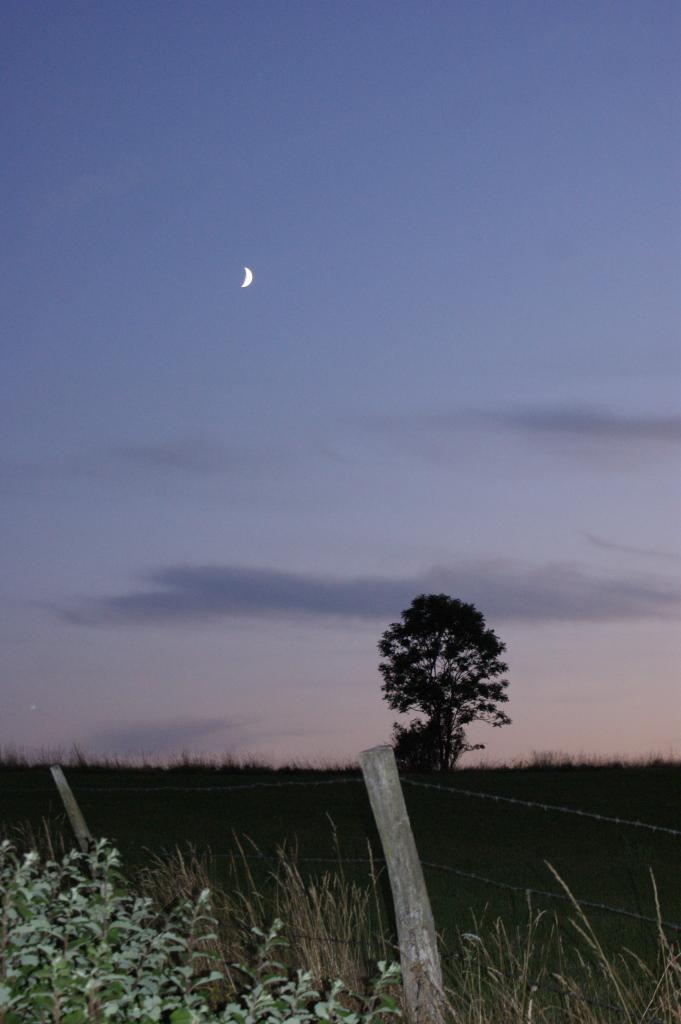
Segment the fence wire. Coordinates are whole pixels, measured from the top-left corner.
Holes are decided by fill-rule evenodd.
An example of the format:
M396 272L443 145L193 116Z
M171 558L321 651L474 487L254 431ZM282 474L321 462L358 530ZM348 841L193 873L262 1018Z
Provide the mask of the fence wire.
M289 780L278 782L263 782L222 786L178 786L174 785L138 786L80 786L72 787L78 794L103 793L125 793L129 794L152 793L159 794L167 792L217 792L221 793L239 790L249 790L267 788L277 788L291 786L310 786L317 787L338 784L363 782L361 778L350 777L346 778L323 780ZM37 794L54 794L53 787L43 789L23 787L3 787L0 792L26 793Z
M416 787L441 791L451 795L458 795L577 815L585 818L679 836L681 830L605 815L579 809L470 790L457 787L419 781L400 776L401 783ZM91 793L125 793L129 794L175 792L214 792L224 793L245 790L291 787L314 787L363 782L363 778L355 776L320 780L290 780L248 783L225 786L176 786L110 787L104 786L78 787L78 794L85 796ZM563 894L515 885L446 865L422 861L424 867L447 872L499 888L561 901L572 902L571 898ZM581 906L623 916L650 924L658 924L658 918L641 915L625 909L575 897L575 902ZM386 863L382 858L297 857L298 861L308 863ZM278 860L278 857L257 853L244 856L249 859ZM671 922L659 921L663 927L681 933L681 925ZM53 789L45 790L30 789L23 787L13 792L53 793ZM235 856L236 850L209 855L216 858Z
M640 821L627 819L560 805L556 805L470 790L459 787L417 781L400 774L400 782L410 786L441 791L453 794L569 814L622 826L639 828L681 837L681 830ZM221 786L187 786L163 785L139 787L135 786L77 786L77 794L104 793L125 793L129 794L175 792L210 792L223 793L244 790L307 786L317 787L340 784L362 783L363 779L359 777L346 777L337 779L317 780L289 780L273 782L261 782ZM54 789L34 789L26 787L5 787L1 792L52 794Z
M634 821L569 807L558 805L547 804L499 795L467 790L457 787L416 781L400 776L401 783L412 786L443 791L450 794L459 795L502 802L550 811L572 814L587 818L616 824L622 826L635 827L670 834L676 836L681 836L681 830L671 828L638 821Z
M657 919L641 916L622 909L577 898L572 899L562 894L515 886L472 873L426 861L421 861L424 867L446 871L499 887L522 893L575 902L579 905L623 915L650 923L658 923ZM528 980L527 985L530 990L538 991L542 989L567 999L575 1000L600 1009L605 1009L622 1017L626 1014L621 1007L588 997L581 993L552 984ZM368 948L367 943L357 939L326 935L314 935L285 929L285 934L294 939L361 948ZM296 862L311 863L356 864L386 864L383 858L296 857ZM256 853L249 854L234 850L209 855L215 858L230 857L275 862L282 861L279 855ZM439 942L442 962L462 958L462 954L448 949L443 943ZM660 921L663 926L676 931L681 931L681 925ZM384 938L383 942L399 955L399 946ZM518 977L505 971L504 976L512 981ZM562 1013L570 1012L568 1007L555 1007ZM650 1024L663 1024L658 1018L651 1018Z
M418 781L400 775L400 782L410 786L441 791L451 794L507 803L544 810L570 814L627 827L634 827L681 837L681 830L665 826L602 814L577 808L515 798L503 795L473 791L459 787ZM261 782L221 786L187 786L163 785L139 787L135 786L78 786L78 794L103 793L122 793L211 792L221 793L256 789L311 786L315 787L364 782L361 777L346 777L338 779L316 780L289 780L273 782ZM5 787L2 792L51 794L54 790L23 787Z
M479 881L485 884L521 893L565 901L577 905L624 916L648 923L658 924L657 918L637 914L623 908L619 908L577 897L571 897L564 894L540 890L524 886L519 886L493 879L474 873L468 872L449 866L421 860L423 866ZM681 924L669 922L660 919L659 924L666 928L681 933Z
M514 885L447 865L421 860L422 867L447 872L489 885L527 895L533 895L571 903L579 906L627 917L649 924L659 924L670 930L681 933L681 925L653 917L638 914L623 908L615 907L602 903L550 891L538 890L531 887ZM307 857L295 856L294 863L357 864L378 864L385 865L385 859L378 857L369 858L365 857L349 858L329 857ZM215 853L206 850L208 857L219 859L230 857L269 861L281 861L280 855L256 853L246 854L235 850Z

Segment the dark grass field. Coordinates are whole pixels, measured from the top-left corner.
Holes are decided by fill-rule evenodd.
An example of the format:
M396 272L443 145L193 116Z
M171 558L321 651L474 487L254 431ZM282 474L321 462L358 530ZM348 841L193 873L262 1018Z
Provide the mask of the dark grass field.
M174 846L212 853L211 870L217 884L223 876L224 855L236 849L238 839L252 853L251 841L264 855L273 855L282 844L297 855L305 875L336 869L338 859L382 856L364 785L358 772L223 770L188 765L171 770L78 766L64 769L92 833L115 841L131 873ZM404 791L420 858L511 885L560 893L562 889L544 862L551 863L576 897L655 918L656 910L649 869L655 873L663 919L681 925L680 837L547 811L405 785ZM447 776L404 776L409 779L581 809L681 830L681 766L661 763L648 765L459 770ZM425 874L438 930L443 934L445 947L455 948L457 932L483 930L499 915L510 929L527 921L527 895L427 866ZM0 767L0 821L5 835L24 822L38 830L45 819L53 833L69 834L63 811L47 767L21 767ZM606 950L614 952L626 946L650 962L656 948L656 925L589 908L587 912ZM532 895L532 907L556 912L567 939L575 933L568 919L576 915L568 903ZM342 864L346 876L360 883L367 882L369 864ZM265 887L270 861L249 861L256 880ZM329 858L329 863L306 862L303 858ZM389 908L387 881L383 880L386 904ZM678 941L681 932L667 933Z

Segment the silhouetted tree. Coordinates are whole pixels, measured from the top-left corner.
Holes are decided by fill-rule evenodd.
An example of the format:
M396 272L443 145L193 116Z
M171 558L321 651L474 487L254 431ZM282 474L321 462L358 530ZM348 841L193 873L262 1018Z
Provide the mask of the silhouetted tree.
M442 594L421 595L414 599L410 607L402 612L402 622L392 623L382 636L377 648L386 660L378 666L384 680L382 691L390 707L401 713L416 711L425 716L425 720L414 720L407 728L395 723L393 736L396 758L401 766L413 770L451 770L464 751L484 748L483 744L467 745L464 727L474 721L484 721L497 727L512 721L497 705L508 701L508 680L498 679L509 667L499 659L506 647L491 630L486 628L484 617L474 606Z

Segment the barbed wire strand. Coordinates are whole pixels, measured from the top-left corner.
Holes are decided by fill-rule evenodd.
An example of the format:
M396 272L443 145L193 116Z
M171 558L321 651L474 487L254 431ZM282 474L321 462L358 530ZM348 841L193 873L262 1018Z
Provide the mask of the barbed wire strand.
M670 834L676 836L681 836L681 830L638 821L634 821L569 807L558 805L547 804L499 795L467 790L457 787L416 781L401 776L401 781L408 785L424 788L439 790L452 794L478 798L552 811L567 813L624 826L635 827Z
M622 908L612 907L606 904L588 900L576 896L572 898L566 895L549 891L539 890L525 886L518 886L485 877L475 873L468 872L449 866L421 860L422 866L451 873L476 880L489 885L526 894L530 894L577 904L581 906L613 913L656 925L659 924L671 930L681 932L681 924L659 920L655 917L644 916Z
M560 894L513 886L474 874L429 862L421 862L425 866L447 870L498 886L527 894L543 895L572 902L569 897ZM578 992L552 985L543 985L533 982L538 991L540 987L566 998L573 998L592 1006L616 1012L620 1016L624 1016L624 1011L613 1004L592 999ZM381 858L298 857L297 861L317 863L385 864L385 860ZM354 939L343 939L331 936L304 935L300 933L287 932L290 936L316 941L360 947L364 944ZM657 924L657 919L648 918L615 908L575 898L577 903L597 909L618 912L638 919ZM282 861L279 856L258 853L248 854L230 851L225 853L212 854L217 857L235 856L271 861ZM443 946L441 952L441 960L460 958L461 954L450 952ZM400 947L383 939L384 943L390 946L398 953ZM681 926L660 922L670 928L681 931ZM559 1008L560 1012L568 1012L567 1008ZM506 977L513 979L513 975L506 973ZM650 1024L656 1024L654 1019Z
M494 885L520 892L546 896L572 902L569 897L560 894L513 886L475 874L465 872L450 867L422 861L423 866L442 869ZM611 1010L623 1016L622 1009L611 1004L591 999L581 993L551 985L542 985L537 981L531 983L537 990L541 987L563 997L574 998L593 1006ZM368 943L359 940L326 935L313 935L285 929L285 934L292 938L342 945L368 948ZM318 863L385 864L385 859L379 858L297 857L296 861ZM226 857L281 862L281 856L261 853L248 854L237 850L213 854L209 856L222 858ZM584 900L576 899L577 903L594 908L622 913L648 922L657 923L657 919L641 917L629 912ZM440 953L442 960L461 959L462 954L449 951L443 944ZM399 946L382 937L381 941L399 954ZM665 926L681 931L681 926L668 924ZM506 972L505 976L512 980L517 977ZM562 1013L568 1010L559 1007Z
M422 860L422 866L451 873L496 887L524 894L530 894L572 903L575 902L581 906L624 916L650 924L659 924L671 930L681 932L681 924L669 922L652 917L641 915L625 909L577 897L572 898L564 894L535 889L531 887L515 885L486 877L476 873L469 872L449 866ZM376 857L372 858L361 857L355 858L324 857L295 857L295 863L374 864L386 864L385 859ZM212 858L241 857L246 859L276 861L282 860L279 856L259 853L246 855L235 850L208 854Z
M288 786L324 786L338 784L363 782L361 778L344 778L327 780L291 780L280 782L257 783L241 784L225 786L185 786L165 785L138 787L134 786L99 786L91 787L71 786L78 794L103 793L127 793L131 794L177 792L227 792L239 790L248 790L264 788L278 788ZM26 787L3 787L0 791L0 795L7 792L20 793L37 793L50 795L56 791L52 788L41 789Z
M622 1016L624 1011L615 1005L592 999L578 992L552 985L542 985L537 981L529 983L538 990L542 988L563 997L577 999L589 1005L613 1011ZM569 900L565 895L530 889L525 889L485 878L479 875L465 872L429 862L421 862L426 866L455 872L477 880L521 892L547 896L554 898ZM292 938L334 944L368 948L368 944L356 939L342 938L335 936L306 934L286 929L285 934ZM381 858L298 857L296 861L318 863L385 864L385 860ZM246 854L242 851L228 851L223 853L212 854L213 857L232 857L281 862L281 856L258 853ZM646 918L602 904L576 899L579 904L599 909L623 913L650 922L657 923L656 919ZM443 944L440 953L442 961L460 958L462 954L451 952ZM381 941L399 954L399 946L387 940L383 937ZM516 976L504 972L507 978L514 980ZM681 926L667 925L672 928L681 930ZM559 1008L560 1012L568 1012L566 1008Z
M438 790L446 793L526 807L536 807L544 811L557 811L563 814L576 814L580 817L636 828L643 828L672 836L681 836L681 829L662 825L655 825L645 821L633 821L628 818L621 818L573 807L565 807L559 804L545 804L535 800L521 800L517 797L507 797L492 793L482 793L452 785L444 785L434 782L421 782L401 774L399 778L402 783L419 786L425 790ZM240 790L263 790L291 785L332 785L365 781L360 778L348 778L312 779L288 779L283 782L247 782L240 785L162 785L78 786L78 793L85 795L93 793L234 793ZM53 790L34 790L28 787L13 787L0 791L6 793L36 793L51 794Z
M542 803L437 784L420 782L401 776L401 781L409 785L472 797L565 813L632 827L637 827L679 836L681 831L661 826L602 815L573 808ZM103 792L125 792L130 793L149 792L188 791L227 792L237 790L249 790L263 788L280 788L286 786L317 786L363 782L360 778L351 777L331 780L290 780L269 783L252 783L233 786L189 787L174 786L150 787L83 787L78 793ZM513 891L538 895L553 899L571 901L566 895L512 885L449 866L422 861L423 865L473 879L497 887ZM592 909L602 910L655 924L658 919L633 913L622 908L615 908L608 905L579 899L579 903ZM298 858L302 861L324 863L368 863L368 858ZM681 926L668 922L660 922L666 927L681 932ZM258 859L268 859L259 854L249 856ZM230 854L212 854L216 857L232 855Z
M561 894L512 885L448 866L422 860L422 866L446 871L484 883L518 892L573 902L570 898ZM286 928L284 934L293 939L320 942L369 949L369 942L335 936L302 933ZM588 998L581 993L551 985L541 986L539 981L527 983L537 990L543 987L549 991L567 998L577 999L589 1005L610 1010L622 1016L624 1011L617 1006ZM383 858L296 857L297 861L311 863L386 864ZM233 850L220 853L207 852L210 858L219 858L250 859L281 862L281 856L259 853L247 854L242 851ZM581 905L620 914L650 923L658 923L657 919L642 916L622 909L581 899L575 897L574 901ZM449 951L443 946L440 954L443 961L462 958L462 954ZM399 954L399 946L382 936L381 942ZM681 925L660 921L663 926L681 932ZM513 980L517 977L504 971L506 977ZM159 853L174 852L161 847ZM650 1024L662 1024L655 1018ZM557 1007L560 1012L567 1012L566 1008Z
M407 785L443 791L449 794L454 794L558 812L567 813L624 826L641 828L681 837L681 830L639 821L604 815L594 812L560 805L556 805L470 790L459 787L417 781L400 774L400 781ZM364 780L358 777L345 777L340 779L320 780L288 780L276 782L262 782L222 786L164 786L129 787L121 786L77 787L80 794L98 793L195 792L225 792L266 788L280 788L290 786L324 786L337 784L360 783ZM6 787L2 792L51 794L54 790L25 787Z

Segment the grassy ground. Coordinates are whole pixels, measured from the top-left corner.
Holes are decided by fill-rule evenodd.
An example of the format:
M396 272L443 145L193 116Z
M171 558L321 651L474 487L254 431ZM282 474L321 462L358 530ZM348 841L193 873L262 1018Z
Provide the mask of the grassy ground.
M305 878L334 868L333 859L382 857L365 790L357 772L264 771L261 766L228 766L224 769L186 762L170 770L76 763L65 771L93 834L113 839L133 872L147 867L153 858L177 847L197 850L214 885L227 884L229 857L240 841L248 852L275 856L281 846L297 854L300 871ZM404 792L421 859L515 886L563 893L546 862L555 868L575 896L655 918L656 912L650 869L657 881L663 918L681 925L681 893L678 881L680 838L561 814L404 785ZM681 770L677 764L561 766L547 762L511 769L463 769L445 777L411 775L411 779L569 807L681 829ZM425 872L437 925L447 951L460 954L460 932L487 933L499 917L511 931L527 923L527 895L426 866ZM37 830L45 819L54 835L67 832L62 809L46 765L29 767L17 760L0 765L0 820L5 831L23 822ZM588 911L606 952L628 947L649 963L658 954L657 927L603 911ZM558 936L573 935L571 904L533 895L532 908L556 912ZM271 884L271 861L249 860L255 883L264 893ZM344 877L350 884L367 885L370 864L343 864ZM330 785L289 785L201 792L201 787L249 786L258 783L338 782ZM377 881L383 915L389 920L390 897L385 875ZM314 857L331 859L327 865L304 860Z
M362 781L353 767L315 772L305 765L275 772L262 765L207 765L186 759L164 769L148 765L89 764L76 753L69 763L54 754L33 767L18 757L0 757L0 832L21 838L27 846L73 844L47 765L60 759L93 834L110 837L120 849L132 880L162 906L209 885L214 891L220 925L220 954L226 966L245 953L250 926L268 927L275 915L285 920L289 964L310 967L319 979L340 976L359 990L376 960L397 958L388 881L377 859L382 855ZM566 1021L570 1024L678 1020L681 1009L680 933L590 908L584 916L577 905L504 889L428 866L424 869L440 937L451 1022L474 1024ZM403 787L421 859L512 885L567 894L546 862L550 862L575 896L658 918L650 870L655 873L662 919L681 924L681 900L677 869L680 838L563 814L415 787L405 782ZM413 780L589 810L681 829L681 766L672 763L582 764L545 757L510 769L460 770L449 776L408 776ZM344 863L372 855L376 863ZM274 860L257 859L256 850Z
M512 931L499 918L483 937L461 934L456 954L443 958L444 1002L443 1024L677 1024L681 1016L681 952L667 942L663 929L658 927L658 949L654 964L648 965L627 951L611 956L605 952L586 915L575 905L572 948L563 939L556 921L542 912L529 913L524 926ZM266 933L275 915L286 923L286 944L276 954L293 971L302 967L311 971L316 987L327 989L332 978L340 978L351 988L341 999L348 1009L359 1010L363 1002L351 993L368 992L370 978L376 974L375 959L396 960L387 923L382 918L379 881L374 875L367 884L358 887L345 879L342 865L313 881L303 878L295 864L286 856L278 857L266 893L250 872L251 862L235 859L228 864L222 886L215 888L207 862L175 852L169 859L152 860L135 878L132 889L150 898L157 912L152 919L162 929L165 909L211 886L213 925L207 950L224 977L210 986L209 999L214 1009L235 1000L244 978L234 963L254 963L253 924ZM37 843L52 861L59 856L45 833ZM93 956L92 967L101 966L101 952L86 944ZM402 990L391 990L404 1011ZM86 863L82 862L83 878L90 874ZM4 967L0 948L0 975Z

